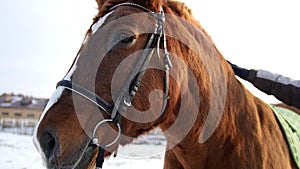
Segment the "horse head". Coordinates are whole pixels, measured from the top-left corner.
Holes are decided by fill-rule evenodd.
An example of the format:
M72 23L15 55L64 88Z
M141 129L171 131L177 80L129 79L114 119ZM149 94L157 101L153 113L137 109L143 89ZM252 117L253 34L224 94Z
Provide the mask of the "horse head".
M99 12L87 33L84 41L69 71L61 82L57 83L57 88L46 107L35 132L35 143L43 157L45 165L49 168L93 168L103 147L103 156L109 156L121 145L129 144L132 140L156 127L160 127L165 133L170 147L185 139L189 135L192 128L203 128L210 126L217 125L221 114L213 114L214 120L206 126L203 119L209 119L208 113L211 107L220 109L211 111L219 113L224 111L219 111L225 103L224 94L221 90L226 89L226 79L224 75L223 68L226 62L217 51L208 35L191 16L190 10L181 3L161 0L135 1L97 0ZM212 131L202 133L197 131L194 135L205 140ZM217 97L222 106L213 106L210 102ZM213 84L211 77L217 79L219 85ZM171 20L170 16L177 16ZM228 72L233 75L232 71Z

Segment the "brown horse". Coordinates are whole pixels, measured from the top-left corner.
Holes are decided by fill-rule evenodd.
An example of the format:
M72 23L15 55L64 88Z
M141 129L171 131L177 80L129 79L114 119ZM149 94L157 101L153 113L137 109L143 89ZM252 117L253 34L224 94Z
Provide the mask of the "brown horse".
M166 137L167 141L164 164L164 169L185 168L197 169L202 168L208 169L235 168L270 168L287 169L296 168L295 164L291 158L285 138L270 107L247 91L240 82L236 79L233 71L217 49L209 36L192 16L191 11L181 2L165 0L97 0L99 11L71 68L63 81L59 82L56 92L50 100L35 132L35 143L43 157L44 162L48 168L94 168L100 155L109 156L121 145L129 144L135 138L155 128L160 128Z

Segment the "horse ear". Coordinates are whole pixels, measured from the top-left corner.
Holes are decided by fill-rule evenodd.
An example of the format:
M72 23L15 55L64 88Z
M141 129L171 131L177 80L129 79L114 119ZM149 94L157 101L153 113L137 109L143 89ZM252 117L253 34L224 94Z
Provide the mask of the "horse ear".
M107 0L96 0L96 1L98 5L99 10L102 6Z

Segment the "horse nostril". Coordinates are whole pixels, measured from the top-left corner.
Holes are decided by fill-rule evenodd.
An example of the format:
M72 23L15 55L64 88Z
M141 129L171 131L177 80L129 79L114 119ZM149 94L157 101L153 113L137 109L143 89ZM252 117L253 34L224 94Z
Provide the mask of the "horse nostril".
M54 135L49 132L45 132L42 137L40 143L41 141L41 147L43 151L48 163L50 164L55 162L55 154L58 153L57 150L58 152L57 145L58 147L56 139L54 136Z

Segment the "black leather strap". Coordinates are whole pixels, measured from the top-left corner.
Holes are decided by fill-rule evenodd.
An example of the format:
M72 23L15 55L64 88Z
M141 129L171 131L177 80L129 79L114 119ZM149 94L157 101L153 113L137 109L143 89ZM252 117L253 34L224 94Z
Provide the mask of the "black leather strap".
M101 108L103 110L109 115L111 115L112 110L113 106L114 105L107 102L103 99L97 95L93 92L85 88L78 84L68 80L62 80L57 83L56 87L62 86L82 96L91 101Z

